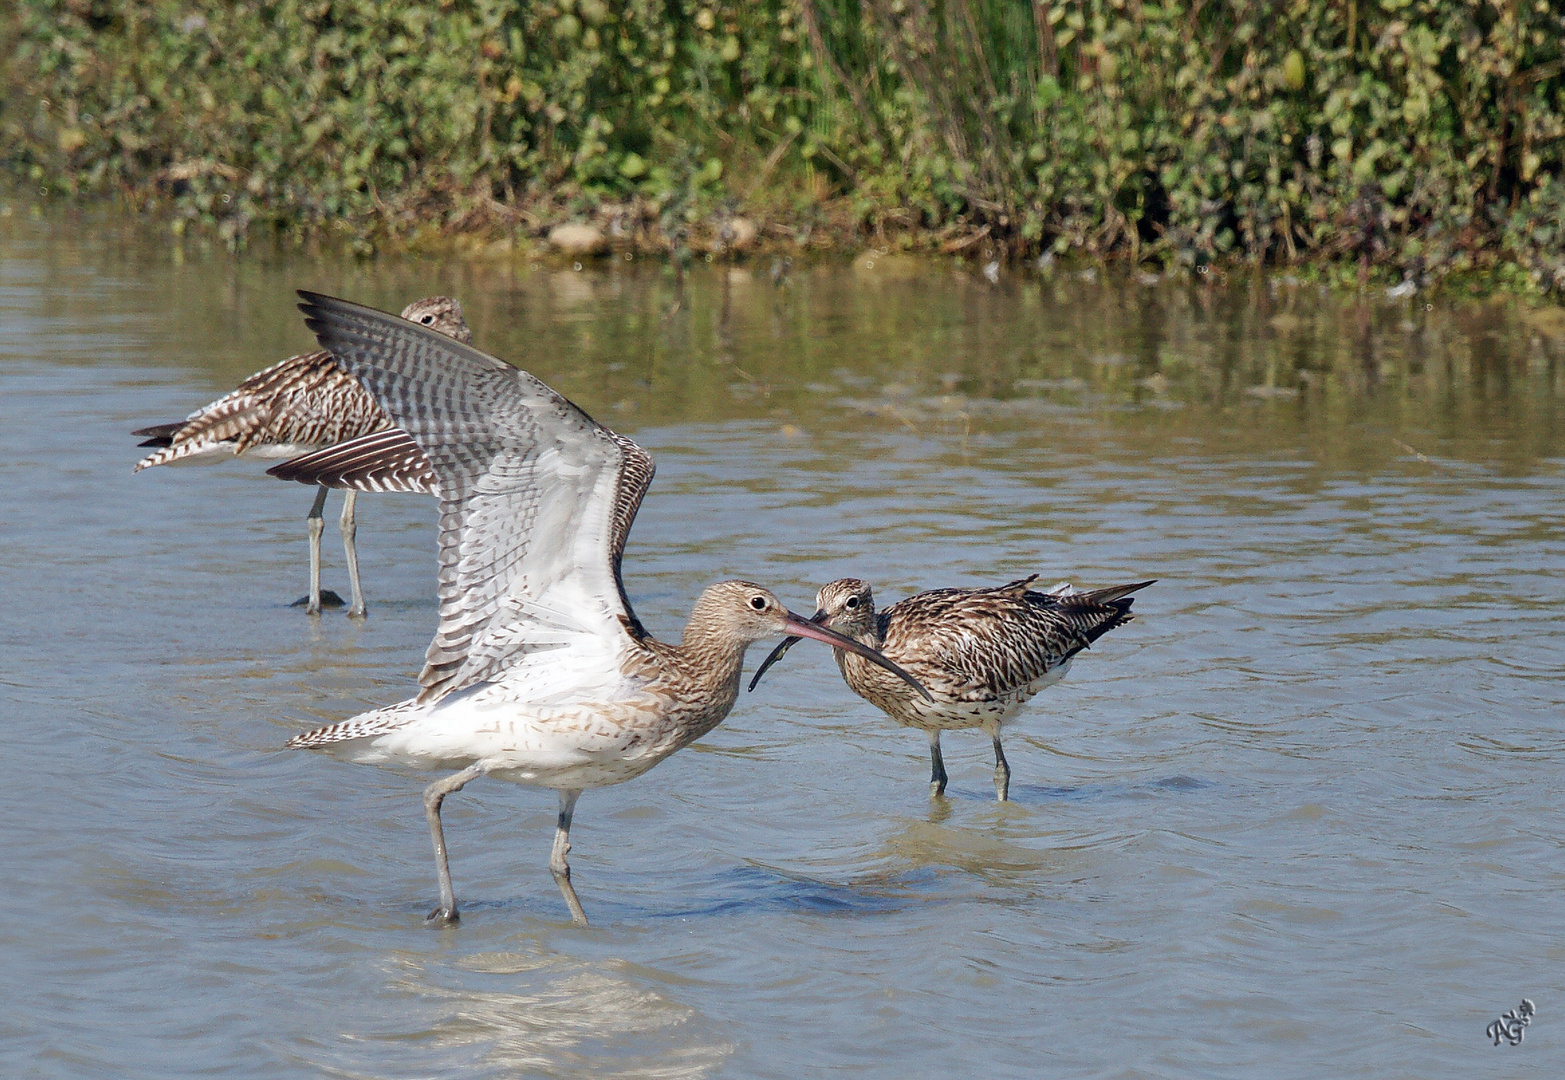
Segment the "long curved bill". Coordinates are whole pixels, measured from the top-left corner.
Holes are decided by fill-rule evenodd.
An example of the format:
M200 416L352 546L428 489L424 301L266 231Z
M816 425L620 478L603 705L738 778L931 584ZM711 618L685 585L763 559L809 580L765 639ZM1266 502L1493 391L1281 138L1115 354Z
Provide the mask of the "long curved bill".
M757 670L749 685L749 690L753 691L763 674L796 643L803 638L808 637L855 653L888 670L906 682L931 704L935 700L920 682L910 674L875 650L843 635L819 625L819 621L827 616L823 609L815 613L810 620L804 620L792 612L787 613L784 628L789 634L768 656Z

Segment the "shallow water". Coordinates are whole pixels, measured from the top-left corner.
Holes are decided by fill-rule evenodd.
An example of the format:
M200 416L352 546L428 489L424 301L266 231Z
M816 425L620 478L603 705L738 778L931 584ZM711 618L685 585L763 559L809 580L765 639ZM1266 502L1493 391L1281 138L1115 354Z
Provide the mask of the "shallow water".
M411 258L363 264L260 252L234 260L112 216L44 213L0 199L0 424L3 478L4 924L0 929L0 1073L8 1076L675 1077L917 1076L1334 1077L1555 1076L1564 1062L1565 706L1558 621L1565 564L1565 321L1507 306L1332 297L1297 282L1138 281L1010 270L995 287L969 268L875 256L795 272L774 288L767 267L695 266L683 295L660 266L618 262L590 269ZM627 588L649 627L671 637L703 584L730 575L764 581L805 611L819 582L848 573L872 578L883 602L919 589L1039 575L1091 585L1153 577L1132 624L1105 637L1008 735L1015 802L994 804L985 739L947 735L950 799L930 802L925 744L846 692L823 649L802 645L714 734L633 783L584 795L573 834L575 878L595 927L574 930L545 867L554 818L551 793L481 781L446 803L461 928L425 928L436 887L416 776L280 750L290 733L407 696L433 625L433 502L405 495L363 498L359 536L370 618L300 612L308 493L244 461L131 475L132 427L182 416L257 368L312 345L291 306L298 285L394 308L431 291L460 295L482 346L524 365L654 452L660 471L627 550ZM1539 1010L1521 1045L1493 1047L1484 1027L1528 996ZM346 592L334 528L327 531L327 586Z

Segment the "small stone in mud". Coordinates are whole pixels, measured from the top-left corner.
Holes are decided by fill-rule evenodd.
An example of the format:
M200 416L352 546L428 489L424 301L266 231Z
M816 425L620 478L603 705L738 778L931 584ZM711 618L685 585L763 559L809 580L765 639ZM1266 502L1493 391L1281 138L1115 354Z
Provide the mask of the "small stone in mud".
M753 246L758 236L758 227L747 218L735 217L726 222L720 230L719 237L726 249L738 252L746 251Z
M606 240L602 231L595 226L576 223L567 223L553 226L547 237L550 246L567 255L593 255L602 252L606 246Z

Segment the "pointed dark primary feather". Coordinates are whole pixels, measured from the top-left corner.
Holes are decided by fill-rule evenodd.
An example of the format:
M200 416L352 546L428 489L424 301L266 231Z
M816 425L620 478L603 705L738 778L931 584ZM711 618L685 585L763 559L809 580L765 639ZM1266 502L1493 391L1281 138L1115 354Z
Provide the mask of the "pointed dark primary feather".
M130 435L145 439L137 445L143 447L166 447L171 445L174 435L189 422L183 420L168 423L155 425L132 431Z
M533 535L541 517L553 530L583 527L583 515L596 512L596 501L582 496L583 483L600 492L603 473L612 470L616 483L603 519L607 527L599 567L562 568L591 575L605 593L604 603L618 603L617 618L631 637L643 636L619 577L623 541L652 474L650 456L632 442L598 425L582 410L531 375L482 352L387 312L300 290L307 325L427 457L442 502L439 589L441 620L420 677L426 700L499 676L518 653L504 626L490 625L514 585L526 589L524 565L532 548L555 537Z
M403 492L434 493L435 475L427 457L411 436L398 428L389 428L290 459L267 470L268 475L305 484L372 492Z

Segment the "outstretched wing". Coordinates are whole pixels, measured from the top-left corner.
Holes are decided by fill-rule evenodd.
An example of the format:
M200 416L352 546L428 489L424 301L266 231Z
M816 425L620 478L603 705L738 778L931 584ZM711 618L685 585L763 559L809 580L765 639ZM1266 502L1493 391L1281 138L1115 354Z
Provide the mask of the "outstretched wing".
M325 349L363 383L394 425L409 435L428 460L441 501L439 589L440 622L420 677L425 701L509 674L525 680L534 699L570 692L572 680L617 672L622 654L644 635L618 579L622 544L653 472L650 456L633 442L597 424L578 407L526 372L406 319L342 300L300 291L307 323Z
M296 457L267 469L268 476L331 488L378 492L406 492L435 493L435 475L427 457L414 439L401 429L389 428ZM610 431L625 453L621 483L616 499L611 549L617 566L637 511L654 475L654 463L648 452L630 440ZM145 429L132 434L154 436L162 429Z

